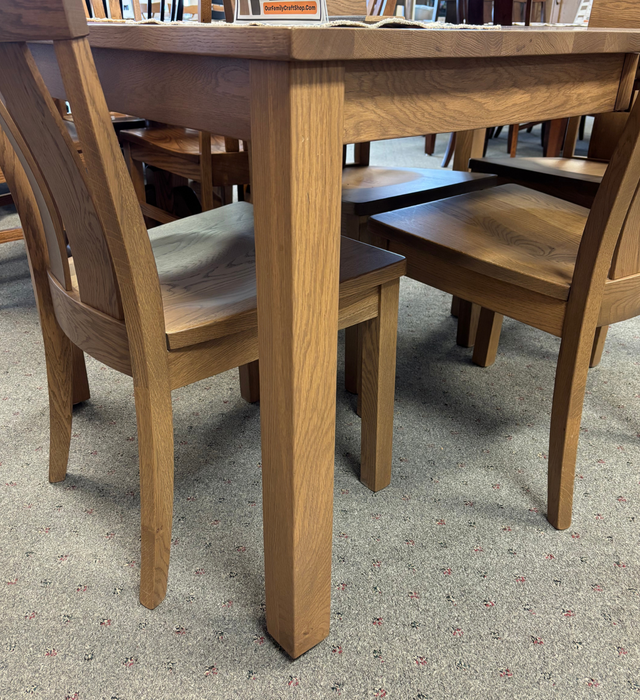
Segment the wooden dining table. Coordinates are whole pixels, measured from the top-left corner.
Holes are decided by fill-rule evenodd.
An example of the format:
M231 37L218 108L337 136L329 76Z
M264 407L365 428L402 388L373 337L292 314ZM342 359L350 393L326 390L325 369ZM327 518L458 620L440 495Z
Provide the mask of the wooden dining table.
M479 143L475 130L497 124L509 124L625 109L629 103L640 43L640 31L591 29L515 28L488 31L302 27L92 24L89 37L109 109L251 142L252 187L255 215L260 371L266 610L268 632L294 658L328 637L330 624L331 580L342 148L343 144L461 130L462 159ZM32 44L33 52L52 95L64 99L65 95L51 44Z

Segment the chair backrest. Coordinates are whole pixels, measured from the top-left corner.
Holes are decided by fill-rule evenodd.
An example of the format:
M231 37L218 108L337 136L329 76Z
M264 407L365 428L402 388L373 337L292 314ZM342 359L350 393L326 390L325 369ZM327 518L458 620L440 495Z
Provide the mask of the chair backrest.
M640 273L640 191L638 185L640 177L640 100L636 100L631 112L621 117L613 114L611 127L615 126L617 131L625 124L593 205L583 238L579 262L586 270L591 264L603 266L599 269L600 276L616 279ZM640 28L640 3L636 0L594 0L589 23L590 28ZM602 127L606 129L606 120L609 115L602 115ZM591 250L591 261L587 264L586 250ZM601 156L609 154L602 151ZM600 125L596 124L595 131Z
M575 288L577 296L599 294L603 291L606 278L617 279L640 273L640 100L636 100L632 109L622 136L610 162L591 209L581 243L573 279L572 296Z
M88 31L81 0L14 0L0 5L0 94L10 118L17 127L19 139L14 139L23 165L29 164L37 185L33 190L42 194L39 204L43 218L52 222L46 240L50 273L64 289L69 290L68 264L62 231L66 233L73 257L80 299L83 303L113 318L126 319L127 329L143 342L161 347L165 342L162 304L156 267L144 221L114 132L87 38ZM71 105L86 165L81 161L39 72L26 42L35 37L40 40L52 39L67 98Z

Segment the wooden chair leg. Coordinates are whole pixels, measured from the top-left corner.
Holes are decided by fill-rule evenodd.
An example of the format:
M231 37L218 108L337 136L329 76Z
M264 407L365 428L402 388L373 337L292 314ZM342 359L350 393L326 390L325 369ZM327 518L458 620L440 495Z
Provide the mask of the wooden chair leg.
M548 469L548 520L558 530L567 529L571 524L575 468L580 428L589 363L592 349L592 337L585 336L579 339L563 338L560 349L555 381L550 430Z
M459 310L460 298L455 296L452 296L451 307L451 315L457 318L459 314Z
M399 282L397 280L381 285L379 316L360 325L362 338L362 382L359 396L362 416L361 449L361 480L371 491L378 491L390 484L392 459L393 417L395 381Z
M73 404L75 405L90 399L90 392L85 363L84 354L81 349L72 344L73 381Z
M207 132L199 132L200 160L201 203L203 211L208 211L214 208L213 189L213 180L211 150L211 135Z
M517 149L519 134L519 124L509 125L508 144L508 150L510 157L514 158L516 157Z
M250 403L257 403L260 399L259 370L259 360L243 365L239 366L240 389L241 395L244 400Z
M590 368L596 367L600 363L602 356L609 326L604 326L596 329L594 339L590 361Z
M440 167L446 168L448 167L455 152L456 142L456 132L450 134L448 144Z
M551 120L549 123L547 135L547 144L544 153L545 157L558 157L561 152L568 121L568 118Z
M458 306L458 315L457 344L463 347L473 347L475 340L480 310L479 306L470 302L460 299Z
M165 598L167 586L171 539L173 495L174 449L171 398L168 382L160 382L167 387L162 389L155 386L155 378L149 374L147 382L136 379L134 368L134 388L139 445L141 520L141 560L140 603L151 610Z
M72 419L73 381L74 367L73 363L74 347L54 320L43 327L43 335L48 383L50 422L49 482L54 483L63 481L66 476L71 436Z
M474 364L483 367L487 367L491 365L495 362L503 320L503 316L483 307L480 312L472 360Z
M345 390L350 393L354 394L358 394L358 381L360 365L360 355L358 346L359 340L358 326L353 326L345 329Z
M433 155L435 150L436 140L436 134L426 134L425 137L425 154L429 155Z
M354 394L359 394L359 390L361 370L361 350L360 346L361 340L357 325L345 330L345 391ZM341 230L342 235L357 240L362 240L368 244L383 248L387 248L387 242L376 236L371 236L367 229L368 217L360 217L352 215L343 215L342 219ZM360 415L360 402L358 399L357 414Z

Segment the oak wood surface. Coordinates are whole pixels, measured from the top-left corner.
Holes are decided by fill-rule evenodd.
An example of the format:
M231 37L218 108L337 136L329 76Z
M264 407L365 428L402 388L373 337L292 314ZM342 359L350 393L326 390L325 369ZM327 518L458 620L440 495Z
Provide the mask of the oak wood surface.
M0 243L9 242L19 240L23 238L23 233L21 228L15 228L11 229L0 230Z
M558 118L582 111L600 112L613 111L618 94L620 75L625 58L624 54L608 54L595 57L585 65L584 57L569 56L519 57L504 62L491 58L408 61L395 61L385 65L372 61L362 62L354 61L345 64L345 142L372 140L379 134L383 122L388 138L413 135L428 123L430 131L437 133L491 126L502 122L517 123L525 105L529 121L539 121Z
M589 208L592 204L607 167L608 163L588 160L584 158L571 158L519 157L514 159L508 158L491 158L471 159L469 164L473 172L493 173L507 181L522 185L550 194Z
M482 189L495 185L495 178L490 177L480 178L471 174L431 169L395 168L353 165L345 167L342 176L342 214L352 214L356 216L368 216L386 211L446 197L477 189Z
M537 28L507 28L487 31L394 29L253 27L140 25L130 26L90 23L90 40L92 47L115 48L147 52L184 54L269 60L298 61L414 59L429 58L469 58L539 56L555 54L630 53L640 51L640 37L636 31L625 29Z
M589 210L570 203L514 185L505 185L482 192L467 194L437 202L377 216L371 226L372 230L380 234L393 228L395 238L410 241L416 248L426 253L435 248L442 259L453 259L461 267L559 299L567 300L577 253ZM530 213L524 221L521 212L526 207Z
M335 414L334 385L337 359L334 334L338 319L338 277L342 109L341 70L336 67L257 62L251 68L252 108L252 183L256 220L256 239L262 432L265 565L268 630L294 659L328 635L330 613L332 517ZM296 162L295 174L287 165ZM284 257L276 262L276 250Z

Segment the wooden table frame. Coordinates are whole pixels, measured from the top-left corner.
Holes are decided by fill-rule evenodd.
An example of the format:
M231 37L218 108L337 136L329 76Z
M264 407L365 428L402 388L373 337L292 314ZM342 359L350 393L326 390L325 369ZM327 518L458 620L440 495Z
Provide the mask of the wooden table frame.
M110 109L251 141L257 263L267 623L269 632L293 658L300 655L329 635L330 614L338 304L338 278L342 144L380 139L475 129L501 123L548 120L575 114L611 111L627 107L633 82L631 53L640 51L640 33L622 30L571 30L515 29L490 31L404 30L92 25L89 38ZM32 48L52 95L65 98L50 44L33 44ZM464 140L470 154L477 139L472 135Z

